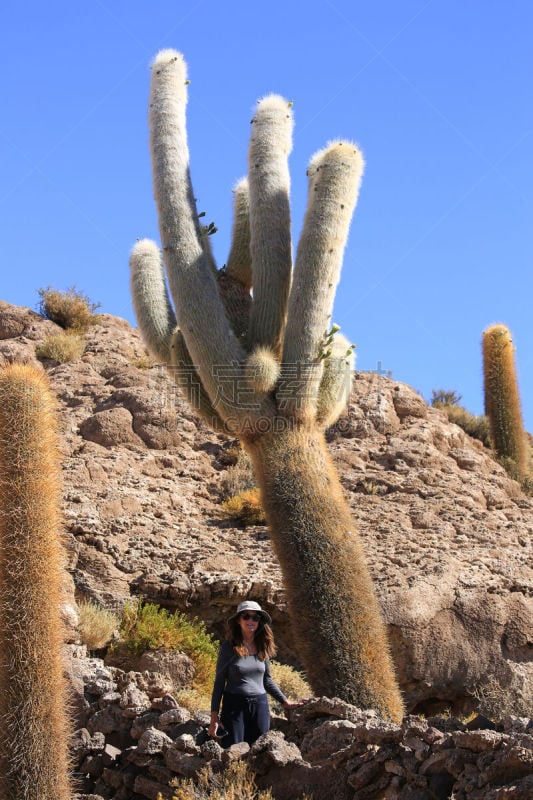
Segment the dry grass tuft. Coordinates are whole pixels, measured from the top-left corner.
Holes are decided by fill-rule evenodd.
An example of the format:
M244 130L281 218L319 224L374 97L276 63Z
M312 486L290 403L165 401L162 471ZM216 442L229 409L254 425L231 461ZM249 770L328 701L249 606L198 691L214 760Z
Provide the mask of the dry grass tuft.
M89 651L98 650L106 646L112 640L114 633L118 630L120 623L119 618L113 613L91 601L81 601L78 605L79 629L81 639Z
M64 332L50 335L46 337L40 345L36 347L36 354L39 359L49 359L61 363L61 364L74 361L81 357L85 350L85 343L83 338L78 332L66 331Z
M288 699L294 701L314 696L310 686L304 678L302 673L290 666L276 661L271 661L271 673L274 680L280 687L283 692ZM270 698L271 703L273 708L276 713L281 713L282 709L281 706Z
M189 688L181 689L175 696L176 700L180 706L187 709L193 714L204 711L210 707L212 686L206 684L202 687L198 688Z
M223 772L213 772L210 766L204 767L198 774L195 779L176 779L176 787L173 791L172 800L272 800L272 795L270 790L261 791L257 788L254 775L247 764L243 761L233 761Z
M253 471L252 463L248 454L240 448L235 448L226 452L226 457L235 457L235 463L227 468L222 475L221 484L222 492L225 499L232 497L244 491L256 488L257 484Z

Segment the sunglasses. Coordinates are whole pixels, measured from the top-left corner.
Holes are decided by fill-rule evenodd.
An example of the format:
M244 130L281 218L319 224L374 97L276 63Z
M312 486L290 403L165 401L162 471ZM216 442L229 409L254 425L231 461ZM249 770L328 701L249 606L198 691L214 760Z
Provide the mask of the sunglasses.
M247 621L249 620L253 620L254 621L259 622L261 618L259 614L241 613L241 618Z

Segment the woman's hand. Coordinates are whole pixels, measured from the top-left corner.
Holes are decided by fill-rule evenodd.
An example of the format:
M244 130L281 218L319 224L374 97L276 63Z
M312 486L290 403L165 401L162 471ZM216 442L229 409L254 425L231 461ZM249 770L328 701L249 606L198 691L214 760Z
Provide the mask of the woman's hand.
M305 698L297 701L291 701L287 700L283 705L283 708L288 711L292 709L300 707L309 701Z
M211 717L210 724L208 730L209 735L214 738L217 738L220 723L219 716L216 712L211 712Z

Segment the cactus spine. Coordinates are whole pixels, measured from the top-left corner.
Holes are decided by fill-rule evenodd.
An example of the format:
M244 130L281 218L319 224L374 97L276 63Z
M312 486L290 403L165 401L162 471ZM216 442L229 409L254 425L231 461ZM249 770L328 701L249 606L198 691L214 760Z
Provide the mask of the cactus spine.
M66 718L66 689L61 655L64 638L59 608L61 587L61 549L59 539L59 464L54 402L45 377L30 366L14 364L0 371L0 653L0 717L2 728L0 736L0 797L4 800L66 800L71 797L67 776L68 728Z
M484 332L482 341L484 377L485 412L489 420L492 443L497 455L506 461L510 459L519 476L524 476L527 472L527 444L523 425L512 337L508 328L502 324L496 324L488 327Z
M138 242L131 255L132 288L138 321L147 346L160 355L180 348L180 359L201 382L203 395L196 407L205 418L206 409L216 415L215 428L238 435L254 462L273 541L288 590L289 609L299 653L316 693L335 695L399 721L403 711L382 617L359 539L325 444L324 428L337 420L347 402L354 350L329 323L351 217L356 203L364 161L358 148L347 142L334 142L314 157L309 167L308 203L292 281L288 157L292 144L292 110L285 99L272 95L259 102L252 123L248 178L237 185L234 202L233 240L227 267L216 272L211 254L202 239L190 176L185 122L186 68L182 55L170 50L160 52L153 63L150 102L150 135L155 193L164 261L170 290L181 328L175 332L163 275L155 279L153 250Z

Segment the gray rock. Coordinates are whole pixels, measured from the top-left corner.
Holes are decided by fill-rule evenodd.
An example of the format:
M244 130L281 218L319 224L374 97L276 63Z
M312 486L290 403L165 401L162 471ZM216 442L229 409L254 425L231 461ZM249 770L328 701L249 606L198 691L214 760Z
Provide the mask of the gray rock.
M140 753L153 755L155 754L162 753L166 747L174 745L173 741L164 732L152 727L144 731L141 735L138 741L138 750Z
M166 766L173 772L179 775L189 778L195 776L199 770L205 766L205 762L202 757L175 749L169 747L164 754L164 761Z
M186 709L177 707L164 712L160 716L158 726L163 729L172 725L185 723L191 719L191 713Z

